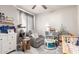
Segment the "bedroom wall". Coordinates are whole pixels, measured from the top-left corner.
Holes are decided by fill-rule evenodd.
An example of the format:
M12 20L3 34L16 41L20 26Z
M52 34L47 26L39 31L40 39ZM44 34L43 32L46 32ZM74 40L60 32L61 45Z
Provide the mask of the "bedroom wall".
M45 32L46 26L44 25L49 24L53 27L54 27L59 30L62 23L65 27L66 29L67 30L72 33L77 34L77 7L75 6L70 6L72 7L68 7L61 9L50 12L41 14L37 14L36 17L36 29L39 34L44 34L44 30Z
M79 26L77 30L77 26L79 24L79 20L77 25L77 9L79 7L73 6L72 7L68 7L54 11L46 13L40 14L39 14L35 16L36 22L35 27L36 25L36 29L35 32L37 30L38 33L43 34L44 34L44 32L46 28L46 26L44 25L49 24L53 27L54 27L59 30L59 29L62 23L66 28L67 30L73 33L77 34L78 29L79 31ZM0 5L0 12L4 12L6 16L12 16L14 19L15 26L17 26L20 22L21 24L21 22L18 17L19 12L18 11L16 8L10 5L6 6L7 5Z
M5 14L6 16L10 16L14 18L14 22L15 26L17 26L19 22L18 13L19 13L17 9L11 5L0 5L0 12L6 13Z
M78 24L77 22L78 28L77 32L78 30L78 36L79 34L79 6L77 6L77 20Z

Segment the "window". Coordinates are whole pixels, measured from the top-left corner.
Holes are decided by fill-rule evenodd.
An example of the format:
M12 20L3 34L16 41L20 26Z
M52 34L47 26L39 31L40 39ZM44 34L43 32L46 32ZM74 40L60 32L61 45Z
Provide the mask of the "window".
M23 27L26 27L22 29L26 32L28 32L29 30L33 30L33 26L34 28L33 23L33 15L28 14L22 11L18 12L21 13L19 15L21 22L19 23L21 23Z
M32 30L33 28L33 16L29 15L28 18L28 30Z

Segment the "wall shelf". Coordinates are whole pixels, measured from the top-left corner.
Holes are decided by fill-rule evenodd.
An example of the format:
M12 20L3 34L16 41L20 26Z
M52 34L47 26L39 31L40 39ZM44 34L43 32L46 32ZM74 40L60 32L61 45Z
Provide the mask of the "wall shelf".
M0 24L5 24L9 25L13 25L15 24L11 21L4 21L0 20Z

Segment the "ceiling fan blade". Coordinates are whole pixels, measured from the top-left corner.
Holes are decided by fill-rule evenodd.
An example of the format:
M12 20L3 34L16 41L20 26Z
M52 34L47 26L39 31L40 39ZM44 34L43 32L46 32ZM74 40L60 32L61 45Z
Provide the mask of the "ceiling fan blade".
M44 5L41 6L45 9L46 9L48 8Z
M31 8L33 9L37 6L35 5Z

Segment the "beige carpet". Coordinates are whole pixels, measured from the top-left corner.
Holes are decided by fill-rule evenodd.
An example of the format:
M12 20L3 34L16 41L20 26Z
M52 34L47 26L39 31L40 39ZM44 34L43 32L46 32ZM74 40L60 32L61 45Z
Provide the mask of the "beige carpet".
M50 49L52 50L46 49L44 45L40 46L42 47L36 48L31 47L31 49L26 51L25 53L21 51L15 51L10 54L61 54L62 53L61 48L60 46L55 49Z

